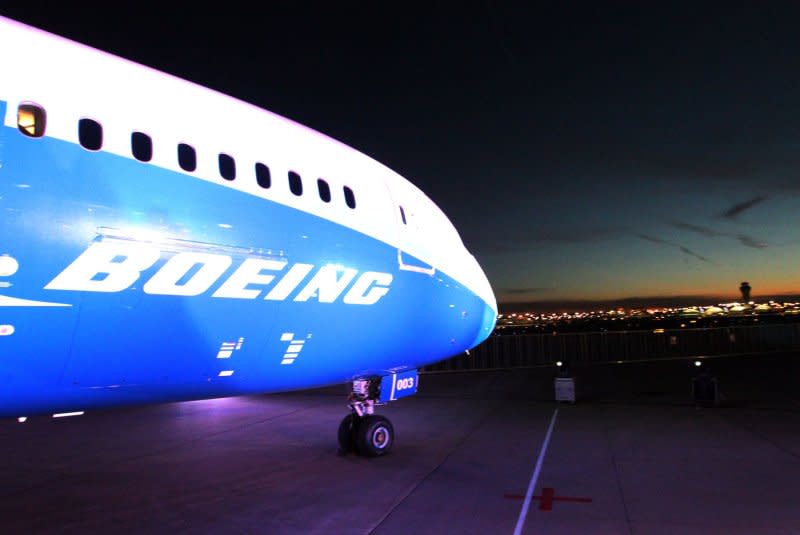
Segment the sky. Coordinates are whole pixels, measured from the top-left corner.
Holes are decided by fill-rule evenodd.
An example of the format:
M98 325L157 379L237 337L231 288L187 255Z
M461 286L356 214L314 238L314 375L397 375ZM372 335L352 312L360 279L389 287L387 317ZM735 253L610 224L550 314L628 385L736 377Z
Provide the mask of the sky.
M749 280L755 300L800 293L800 172L800 7L777 4L630 3L502 2L264 2L240 9L234 1L204 7L196 3L54 3L31 0L0 3L1 14L212 88L267 109L334 137L387 165L421 188L446 212L486 272L502 308L574 308L598 302L658 305L662 303L736 300L740 282Z

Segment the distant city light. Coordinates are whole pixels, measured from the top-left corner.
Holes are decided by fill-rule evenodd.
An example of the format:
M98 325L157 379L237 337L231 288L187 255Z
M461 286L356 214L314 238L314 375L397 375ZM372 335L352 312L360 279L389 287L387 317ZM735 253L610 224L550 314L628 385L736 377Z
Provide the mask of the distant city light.
M694 362L694 364L696 367L700 367L702 364L702 362L698 360Z
M794 319L800 316L800 304L793 302L779 302L771 300L759 304L755 302L744 303L735 301L713 305L709 304L680 307L655 307L624 309L603 309L591 311L555 312L510 312L498 314L495 335L537 333L558 335L564 332L576 332L590 330L609 331L632 330L649 330L655 334L662 334L679 329L691 329L740 325L744 321L752 325L757 325L767 321L765 317Z
M557 361L556 364L556 366L561 367L563 365L562 361Z
M77 411L75 412L59 413L53 414L52 418L61 418L66 417L79 416L84 414L84 411Z

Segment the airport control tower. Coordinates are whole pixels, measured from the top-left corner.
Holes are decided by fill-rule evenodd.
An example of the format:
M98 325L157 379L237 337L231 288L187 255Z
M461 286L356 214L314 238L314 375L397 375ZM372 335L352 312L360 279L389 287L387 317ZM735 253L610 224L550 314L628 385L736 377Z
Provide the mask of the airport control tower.
M739 289L742 295L742 298L744 302L749 302L751 299L751 288L748 282L742 282Z

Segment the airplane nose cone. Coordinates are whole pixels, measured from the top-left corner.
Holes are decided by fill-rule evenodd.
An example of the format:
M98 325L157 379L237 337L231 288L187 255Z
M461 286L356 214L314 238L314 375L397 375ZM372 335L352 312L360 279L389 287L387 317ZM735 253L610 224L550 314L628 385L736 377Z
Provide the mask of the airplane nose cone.
M462 349L469 349L476 346L488 338L494 329L497 317L497 303L491 285L481 267L473 256L468 254L460 263L460 277L464 287L470 291L472 295L461 317L469 320L462 323L462 340L471 340L471 343Z
M475 347L489 337L495 327L498 311L496 299L487 277L476 261L473 256L474 264L477 272L475 278L475 291L480 303L477 313L481 316L480 325L472 346Z
M496 304L492 303L493 304L484 303L483 306L481 323L475 339L471 347L475 347L484 341L492 332L496 324L497 316Z

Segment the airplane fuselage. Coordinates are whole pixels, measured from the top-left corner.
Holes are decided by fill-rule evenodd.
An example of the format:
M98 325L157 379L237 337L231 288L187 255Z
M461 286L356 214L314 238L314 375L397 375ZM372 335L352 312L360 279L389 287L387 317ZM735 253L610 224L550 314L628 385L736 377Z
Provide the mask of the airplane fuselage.
M386 168L355 151L289 121L193 85L169 77L161 93L153 88L165 76L65 41L42 37L34 30L0 18L0 30L41 47L42 53L19 63L3 61L0 86L0 358L0 417L113 405L204 398L305 388L414 368L463 352L483 340L493 328L497 306L484 276L446 218L424 194ZM47 113L45 135L31 136L22 131L20 105L31 101ZM99 78L95 84L35 79L50 67L55 79L83 56L91 67L74 66L76 76L89 71ZM86 116L103 125L103 147L89 149L78 124ZM131 147L133 133L146 131L152 139L153 158L143 161ZM198 164L193 171L180 157L178 145L195 137ZM249 132L230 135L223 126L249 114L257 117ZM129 85L141 84L142 90L123 92L103 65L119 66ZM270 172L267 188L254 167L266 159ZM234 179L223 155L236 162ZM164 109L173 111L172 121L162 122ZM46 58L64 47L65 58ZM186 100L169 100L186 88ZM152 106L150 93L165 95ZM25 66L37 72L26 77Z

